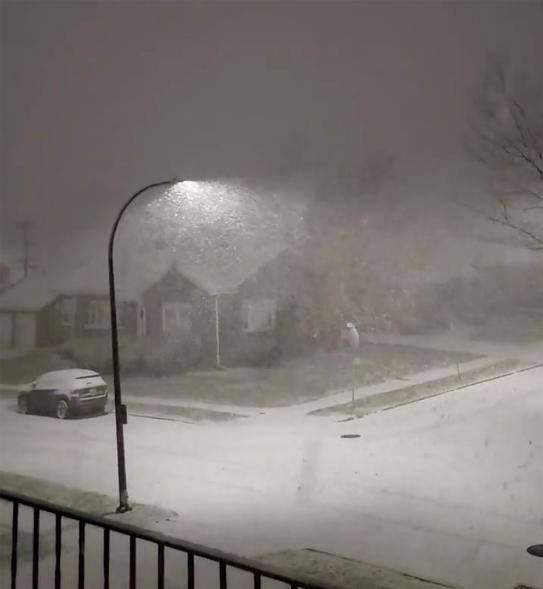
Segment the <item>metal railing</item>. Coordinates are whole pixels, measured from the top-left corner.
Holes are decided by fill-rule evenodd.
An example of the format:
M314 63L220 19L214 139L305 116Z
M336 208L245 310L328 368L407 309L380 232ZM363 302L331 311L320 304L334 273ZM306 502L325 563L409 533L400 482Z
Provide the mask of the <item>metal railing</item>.
M78 522L77 579L78 589L84 589L85 583L86 530L89 525L103 530L102 573L104 589L110 589L111 556L110 543L111 533L121 534L129 539L129 560L128 585L130 589L137 588L137 541L141 540L152 544L156 547L156 561L157 567L156 588L165 589L165 550L169 549L186 554L186 583L179 586L189 589L196 589L195 557L218 564L218 589L228 589L228 569L235 569L249 573L252 577L251 586L255 589L261 589L263 580L268 579L299 589L338 589L332 585L319 583L299 576L293 577L271 566L156 532L71 508L65 507L17 493L0 490L0 499L12 504L10 574L11 572L11 589L16 589L17 585L20 505L32 509L32 589L40 588L40 513L45 512L54 515L54 588L60 589L62 585L62 543L63 519ZM204 589L212 589L207 584Z

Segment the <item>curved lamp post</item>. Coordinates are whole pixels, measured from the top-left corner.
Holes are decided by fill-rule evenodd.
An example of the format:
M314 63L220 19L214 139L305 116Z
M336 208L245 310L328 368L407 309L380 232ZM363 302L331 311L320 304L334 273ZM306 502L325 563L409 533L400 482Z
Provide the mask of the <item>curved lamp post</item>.
M122 404L120 377L118 334L115 284L113 254L115 235L120 221L128 206L140 195L150 189L163 186L171 186L182 181L174 179L152 183L137 191L124 205L119 212L112 228L109 240L108 253L109 287L109 293L111 320L111 333L113 368L115 414L116 429L117 451L118 481L119 485L119 505L115 511L122 513L131 510L128 500L123 425L127 423L127 416L126 405Z

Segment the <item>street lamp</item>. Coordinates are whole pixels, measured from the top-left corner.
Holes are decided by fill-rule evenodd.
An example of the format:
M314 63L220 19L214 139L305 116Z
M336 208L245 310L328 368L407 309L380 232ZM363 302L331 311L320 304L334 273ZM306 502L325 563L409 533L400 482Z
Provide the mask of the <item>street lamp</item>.
M120 376L118 333L116 303L113 250L116 231L123 214L131 203L140 195L150 189L165 186L172 186L183 181L176 179L152 183L137 191L124 205L118 214L112 229L109 240L108 253L109 293L111 320L111 333L113 368L116 438L119 493L119 505L116 510L119 514L132 510L128 500L123 425L127 423L127 414L126 405L122 404Z
M527 548L527 552L533 556L539 557L543 557L543 544L537 544L531 546Z

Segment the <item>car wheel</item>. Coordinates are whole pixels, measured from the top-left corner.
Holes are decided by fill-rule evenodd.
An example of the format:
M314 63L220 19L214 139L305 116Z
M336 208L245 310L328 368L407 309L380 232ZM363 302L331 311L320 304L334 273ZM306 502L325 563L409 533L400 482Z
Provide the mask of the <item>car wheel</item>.
M55 414L58 419L66 419L68 415L69 411L69 407L68 403L65 399L61 399L57 402Z
M29 413L28 402L28 398L25 396L20 396L18 399L18 413L23 414L27 414Z

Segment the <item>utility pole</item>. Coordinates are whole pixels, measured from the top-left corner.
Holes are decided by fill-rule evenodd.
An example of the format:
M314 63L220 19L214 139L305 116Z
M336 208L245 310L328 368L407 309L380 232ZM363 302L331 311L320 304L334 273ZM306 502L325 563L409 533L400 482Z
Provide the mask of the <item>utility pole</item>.
M22 247L23 249L21 262L23 266L23 278L26 279L28 275L30 269L34 269L35 267L30 260L30 249L33 244L30 238L30 231L32 226L29 221L24 221L19 225L21 225L22 235Z

